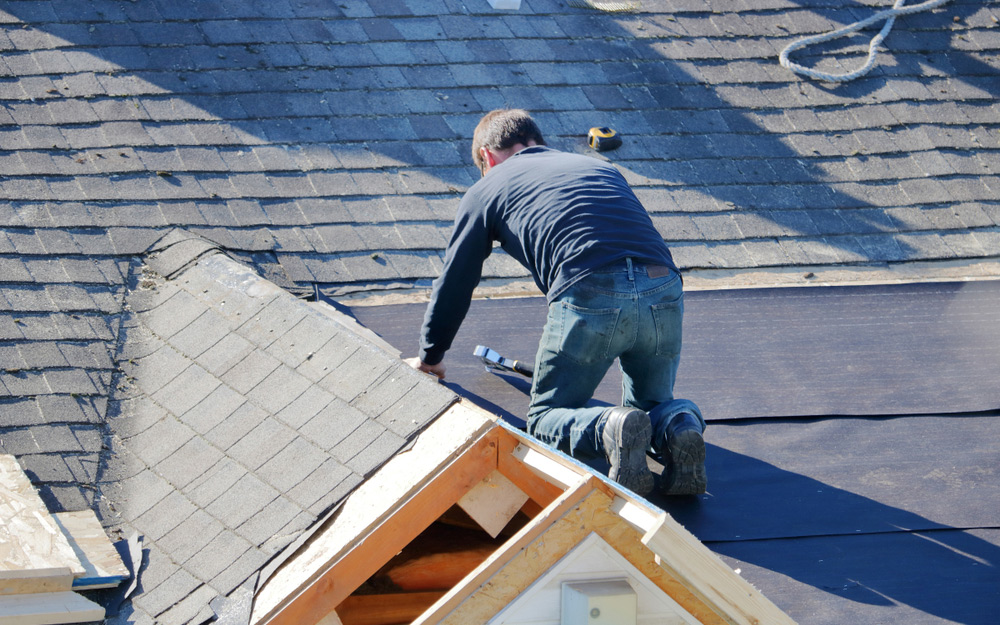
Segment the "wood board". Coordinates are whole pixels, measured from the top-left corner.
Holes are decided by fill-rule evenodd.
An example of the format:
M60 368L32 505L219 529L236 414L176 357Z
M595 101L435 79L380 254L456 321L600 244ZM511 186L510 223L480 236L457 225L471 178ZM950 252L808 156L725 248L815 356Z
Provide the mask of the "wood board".
M129 572L93 510L57 513L52 516L66 537L85 570L84 574L74 580L73 587L79 589L95 589L116 587L125 579L131 577Z
M73 575L67 567L47 569L32 569L21 571L0 571L0 595L8 595L50 592L59 592L72 590Z
M74 592L66 592L40 593L0 596L0 625L54 625L68 623L84 623L103 620L105 615L104 608Z
M497 537L507 524L530 497L499 471L495 470L460 499L457 504L493 538Z

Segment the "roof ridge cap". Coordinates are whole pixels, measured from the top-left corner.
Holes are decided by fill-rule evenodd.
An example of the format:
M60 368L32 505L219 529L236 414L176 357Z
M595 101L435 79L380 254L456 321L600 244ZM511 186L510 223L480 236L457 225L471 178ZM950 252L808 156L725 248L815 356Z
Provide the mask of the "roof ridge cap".
M203 257L218 253L224 253L223 249L215 243L199 235L179 227L175 227L161 237L148 248L144 254L146 263L149 267L167 279L171 279L191 266Z

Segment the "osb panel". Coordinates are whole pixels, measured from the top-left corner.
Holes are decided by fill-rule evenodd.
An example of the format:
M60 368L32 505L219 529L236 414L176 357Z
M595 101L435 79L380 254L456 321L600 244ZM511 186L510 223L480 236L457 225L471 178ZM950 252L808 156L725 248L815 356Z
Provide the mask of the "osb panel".
M41 499L13 456L0 454L0 571L18 571L67 567L76 575L84 574L84 569L66 538L49 513Z

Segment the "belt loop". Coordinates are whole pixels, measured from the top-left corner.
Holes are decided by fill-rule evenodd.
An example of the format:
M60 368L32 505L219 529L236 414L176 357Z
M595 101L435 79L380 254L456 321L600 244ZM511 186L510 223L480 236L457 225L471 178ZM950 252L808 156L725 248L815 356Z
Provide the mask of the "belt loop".
M626 257L626 261L629 281L634 281L633 264L631 257Z

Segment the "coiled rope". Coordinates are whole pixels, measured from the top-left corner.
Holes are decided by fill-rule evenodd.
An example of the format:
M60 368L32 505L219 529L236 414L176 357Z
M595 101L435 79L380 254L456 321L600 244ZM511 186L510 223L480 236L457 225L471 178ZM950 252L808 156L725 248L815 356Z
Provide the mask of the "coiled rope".
M794 72L819 80L834 82L846 82L860 77L868 73L874 66L878 47L890 32L897 16L916 13L933 9L945 4L951 0L928 0L920 4L904 7L905 0L895 0L894 5L867 18L830 32L803 38L788 45L779 55L780 64ZM790 60L789 55L795 51L813 45L849 35L881 20L885 20L885 24L869 44L867 59L864 65L856 70L840 74L826 73L805 67Z

